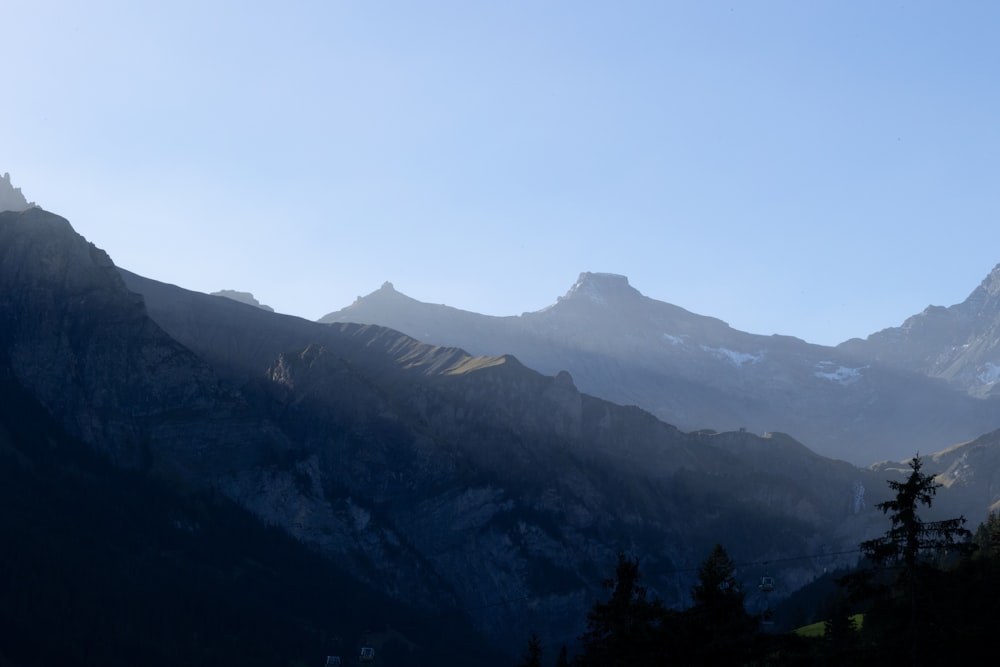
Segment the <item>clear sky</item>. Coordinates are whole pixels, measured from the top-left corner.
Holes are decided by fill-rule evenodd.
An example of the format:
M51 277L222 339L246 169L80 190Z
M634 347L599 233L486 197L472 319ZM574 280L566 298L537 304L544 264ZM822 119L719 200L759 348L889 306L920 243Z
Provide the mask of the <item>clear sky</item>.
M582 271L624 273L640 292L754 333L781 333L828 345L895 325L928 306L961 302L1000 260L1000 2L744 1L419 1L295 2L0 0L3 99L0 103L0 166L31 200L61 215L126 269L199 291L244 289L279 311L316 319L389 282L416 299L497 315L542 309L568 290Z

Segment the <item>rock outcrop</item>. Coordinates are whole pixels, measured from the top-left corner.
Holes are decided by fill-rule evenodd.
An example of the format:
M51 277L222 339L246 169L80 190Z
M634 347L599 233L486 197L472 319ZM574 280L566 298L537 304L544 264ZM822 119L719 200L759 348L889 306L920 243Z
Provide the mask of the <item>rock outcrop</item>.
M21 212L35 206L35 204L27 201L22 193L20 188L14 187L11 182L10 173L4 173L0 180L0 212L5 211Z

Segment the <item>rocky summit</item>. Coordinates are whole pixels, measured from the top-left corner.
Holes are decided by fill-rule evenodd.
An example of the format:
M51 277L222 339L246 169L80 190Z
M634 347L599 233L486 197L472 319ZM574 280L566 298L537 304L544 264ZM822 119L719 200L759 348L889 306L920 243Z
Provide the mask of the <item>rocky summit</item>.
M20 212L35 206L35 204L27 201L20 189L12 185L11 178L9 173L4 173L0 180L0 211L9 211Z

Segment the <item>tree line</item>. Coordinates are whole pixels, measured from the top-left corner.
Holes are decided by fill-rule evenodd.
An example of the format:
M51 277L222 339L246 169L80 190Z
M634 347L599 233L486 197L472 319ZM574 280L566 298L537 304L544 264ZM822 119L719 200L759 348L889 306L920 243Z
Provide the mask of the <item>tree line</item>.
M762 618L745 611L743 590L734 577L735 565L721 544L717 544L699 569L697 582L691 589L692 606L683 610L669 609L642 585L638 559L620 552L613 576L604 582L608 598L595 603L586 615L586 629L579 638L579 653L570 657L566 646L560 647L553 663L536 634L532 636L517 667L557 667L693 665L925 665L978 657L994 631L996 605L1000 595L1000 515L991 513L974 533L965 528L965 517L924 522L920 511L931 506L940 484L923 471L923 462L919 455L910 460L910 472L903 481L887 481L895 497L876 506L889 519L890 527L882 536L859 544L863 559L856 569L837 580L837 595L828 605L823 635L811 639L798 633L776 634L762 632Z

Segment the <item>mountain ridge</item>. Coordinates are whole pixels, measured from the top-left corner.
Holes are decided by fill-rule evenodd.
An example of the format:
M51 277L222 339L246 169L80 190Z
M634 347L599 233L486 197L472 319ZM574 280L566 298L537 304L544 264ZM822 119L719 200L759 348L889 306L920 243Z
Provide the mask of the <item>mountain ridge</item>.
M734 330L726 322L646 297L618 274L584 272L565 294L548 307L516 316L486 316L445 306L422 303L399 292L389 283L341 310L320 317L319 323L361 322L386 326L428 342L464 348L477 355L512 354L526 365L548 375L567 370L582 391L622 404L636 404L685 430L746 428L756 432L789 432L822 454L864 465L880 460L905 458L915 449L931 450L945 443L961 442L998 426L996 396L964 396L948 387L943 377L929 376L924 369L888 361L848 346L830 347L814 345L790 336L763 336Z
M853 339L841 344L840 348L857 359L874 361L915 370L930 377L940 378L970 395L983 398L1000 395L1000 264L998 264L963 302L946 307L930 306L920 313L907 319L898 327L891 327L875 333L864 339Z

